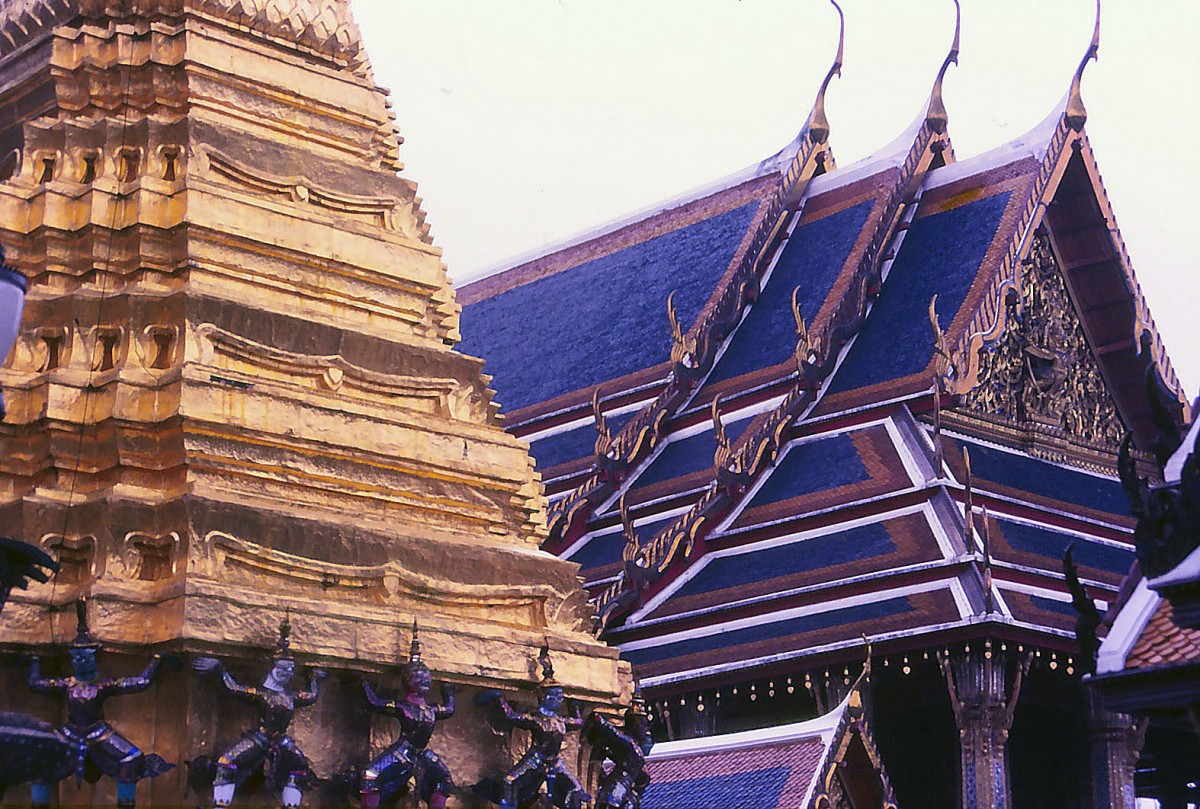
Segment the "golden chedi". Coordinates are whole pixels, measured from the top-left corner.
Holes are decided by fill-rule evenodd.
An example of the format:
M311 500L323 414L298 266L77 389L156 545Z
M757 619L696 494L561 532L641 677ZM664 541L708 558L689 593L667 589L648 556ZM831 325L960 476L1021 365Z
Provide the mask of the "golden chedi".
M538 647L547 642L568 696L611 705L628 697L627 670L591 633L590 611L572 565L540 551L546 504L526 446L503 431L479 360L456 353L459 309L412 182L399 176L398 138L386 93L376 85L346 0L0 0L0 244L30 283L22 333L0 372L9 413L0 428L0 531L48 550L62 566L52 581L15 595L0 621L0 641L9 652L70 640L76 596L89 595L92 631L108 650L104 666L133 673L156 650L248 661L243 677L262 676L250 662L267 654L286 615L299 663L332 671L320 700L291 727L323 778L350 760L368 760L370 719L358 680L360 672L395 672L419 620L425 660L436 678L465 688L533 688ZM249 713L187 670L166 674L147 692L111 703L107 718L143 748L181 766L139 787L138 804L164 806L184 801L187 760L225 748L249 722ZM436 744L461 785L509 766L511 753L462 694L458 716L438 726ZM27 695L23 673L11 668L0 682L0 702L55 720L59 704ZM72 778L59 786L61 804L112 804L112 783L77 788ZM382 744L391 731L381 720L374 734Z

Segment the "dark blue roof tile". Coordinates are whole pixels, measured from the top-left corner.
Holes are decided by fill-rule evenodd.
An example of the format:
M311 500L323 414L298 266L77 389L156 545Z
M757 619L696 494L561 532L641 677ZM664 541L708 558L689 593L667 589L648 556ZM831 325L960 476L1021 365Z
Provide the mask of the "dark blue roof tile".
M704 431L688 437L671 441L639 477L634 488L640 489L700 471L712 469L716 447L714 433L710 427ZM751 421L751 417L747 416L736 421L724 422L725 431L731 443L736 441Z
M748 509L788 499L865 481L869 476L850 434L841 433L834 436L793 444L747 506Z
M597 577L590 574L621 562L622 550L625 542L623 531L594 535L566 559L581 565L581 573L589 581ZM662 519L635 526L635 533L641 542L645 542L671 520Z
M1013 559L1018 562L1041 562L1037 566L1050 569L1056 572L1061 571L1063 555L1070 544L1075 542L1074 558L1077 564L1111 573L1122 578L1129 570L1134 558L1133 548L1121 548L1081 538L1075 535L1055 531L1049 528L999 518L996 522L1003 540L1014 550L1021 554L1030 554L1039 558L1031 560ZM992 551L996 558L1005 558L1002 550L998 548Z
M536 460L538 469L543 471L564 463L585 458L592 459L597 435L594 423L588 423L573 429L546 436L530 443L530 452ZM615 434L635 413L631 412L617 416L609 416L606 420L610 430Z
M636 666L647 663L763 642L783 639L824 629L889 617L913 611L913 607L907 597L894 597L873 602L734 629L728 629L708 635L630 650L622 650L622 656Z
M830 393L857 389L920 372L927 367L933 357L933 341L926 312L932 295L938 294L937 315L945 329L959 311L994 238L1011 192L1005 192L914 220L907 232L903 244L870 314L831 384Z
M463 308L459 351L484 358L500 403L512 411L667 361L671 347L664 301L673 290L679 319L686 325L695 319L730 263L759 205L754 201L724 213L482 299Z
M791 775L791 767L785 766L666 782L651 781L642 803L643 809L729 809L773 809L779 805L780 796Z
M971 443L969 447L973 476L981 481L989 481L1014 489L1040 493L1068 503L1122 516L1128 516L1128 502L1119 481L1114 478L1101 477L1061 466L1024 455L1005 451L982 444ZM988 488L980 483L980 488Z
M760 550L710 559L698 574L676 591L674 597L683 597L724 589L743 587L747 585L887 554L896 549L883 522L866 525Z
M793 288L799 287L801 314L810 322L826 299L846 261L872 209L873 200L866 200L852 207L809 223L803 223L795 230L760 297L738 329L709 380L710 383L733 378L749 372L779 364L792 358L795 346L795 324L791 306Z

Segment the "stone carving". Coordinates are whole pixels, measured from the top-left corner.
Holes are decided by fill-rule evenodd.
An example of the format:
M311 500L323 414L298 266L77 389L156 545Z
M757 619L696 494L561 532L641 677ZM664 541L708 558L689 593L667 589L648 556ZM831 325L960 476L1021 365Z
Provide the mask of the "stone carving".
M476 695L476 703L495 710L494 723L504 729L519 728L530 733L529 747L507 774L498 779L486 779L473 787L476 792L502 809L528 809L538 804L542 785L546 786L548 802L559 809L579 809L590 804L591 799L574 776L567 770L560 756L567 733L581 729L583 724L577 706L570 716L563 716L564 699L563 688L554 679L548 646L543 646L539 655L542 677L537 708L529 713L517 710L496 691L483 691Z
M221 687L229 694L251 703L259 713L258 726L243 733L242 738L219 757L214 764L203 760L191 763L193 769L212 771L213 803L218 806L230 806L236 787L261 769L266 780L280 796L284 807L300 806L304 792L316 785L317 779L306 757L287 732L296 709L313 704L318 697L318 685L326 676L322 669L312 669L308 691L294 691L288 688L295 671L295 661L290 649L290 622L286 617L281 624L272 666L259 687L241 685L235 681L216 658L197 658L192 665L201 674L214 673L219 674Z
M645 701L640 691L635 691L630 708L625 713L623 727L619 728L598 713L593 712L583 726L583 736L591 745L592 761L611 761L612 767L601 772L595 805L597 809L639 809L645 791L650 782L650 777L645 771L645 760L653 744L645 711Z
M966 408L1014 423L1040 425L1079 440L1116 450L1125 430L1079 322L1047 236L1039 232L1023 266L1019 313L1015 298L1008 301L1010 309L1005 328L995 346L980 350L978 385L963 397Z
M155 754L145 754L108 724L103 715L103 702L110 697L137 693L148 689L152 684L162 659L161 655L155 654L143 672L138 676L118 678L99 678L95 658L102 645L92 638L88 629L85 600L76 601L78 633L69 646L73 674L64 678L42 678L39 657L33 657L28 681L31 689L38 692L63 694L67 702L67 721L55 731L63 745L64 760L49 773L40 774L34 781L32 800L33 806L48 807L50 803L51 783L74 770L78 779L98 780L101 774L117 780L117 807L134 807L137 782L144 778L152 778L174 767Z
M442 688L443 706L428 705L425 698L431 686L431 673L421 658L417 626L414 620L409 660L400 670L405 693L401 700L380 698L367 680L363 679L363 687L369 706L374 712L397 719L400 724L400 736L369 764L361 774L359 794L360 806L364 809L374 809L409 791L412 779L412 793L427 803L430 809L442 809L455 789L450 772L439 756L427 747L436 722L451 718L455 711L454 690L444 683Z

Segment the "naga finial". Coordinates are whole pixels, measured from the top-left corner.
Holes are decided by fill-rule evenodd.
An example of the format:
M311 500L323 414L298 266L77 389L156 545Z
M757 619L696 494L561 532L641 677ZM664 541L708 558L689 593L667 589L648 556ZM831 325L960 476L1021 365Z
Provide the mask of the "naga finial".
M934 340L934 351L935 373L940 379L945 380L953 378L956 374L956 370L949 344L944 332L940 326L936 309L937 294L933 294L928 309L928 316Z
M638 553L640 546L628 508L627 501L627 495L623 494L618 502L618 509L623 531L624 542L622 550L622 560L627 570L635 566Z
M829 123L825 113L824 101L826 91L833 77L840 76L843 63L845 23L843 11L835 0L829 0L839 14L839 38L836 56L819 89L809 120L807 129L810 140L814 143L823 143L827 141L830 129Z
M812 346L807 327L802 315L799 298L800 286L793 288L791 299L792 309L797 338L794 355L798 373L804 374L804 364L808 359L812 351Z
M608 457L612 447L613 437L610 428L604 415L601 403L601 393L599 385L594 392L592 400L592 410L597 434L594 446L596 457Z
M1098 53L1100 34L1100 19L1101 7L1100 0L1096 1L1096 14L1093 34L1090 44L1073 77L1069 92L1066 109L1064 114L1067 123L1071 129L1077 132L1081 131L1087 119L1087 112L1081 94L1081 83L1083 72L1088 62L1098 58Z
M711 414L716 448L714 458L714 464L717 469L726 468L733 453L730 440L722 422L720 412L720 398L714 398L711 407Z
M679 321L674 301L676 292L672 291L668 296L667 303L667 308L670 330L673 343L678 344L682 343L684 334Z
M943 101L942 92L943 80L951 64L957 65L960 46L961 20L961 10L959 0L954 0L956 19L953 41L949 52L941 66L934 83L926 116L926 125L934 132L939 135L944 134L948 123L948 114Z

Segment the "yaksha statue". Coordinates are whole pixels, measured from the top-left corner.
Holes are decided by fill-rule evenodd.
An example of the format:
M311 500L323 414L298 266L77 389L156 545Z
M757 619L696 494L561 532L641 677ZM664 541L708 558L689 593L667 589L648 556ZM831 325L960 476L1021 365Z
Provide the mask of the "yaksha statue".
M400 669L404 695L399 701L380 698L365 677L362 683L368 704L373 711L397 719L400 725L400 736L369 764L361 776L359 798L362 809L377 809L381 802L388 802L407 791L412 780L412 792L432 809L443 809L454 788L450 772L438 755L427 747L437 721L448 719L455 714L455 701L453 688L443 683L442 690L443 706L430 705L425 701L432 684L431 672L422 660L417 625L414 621L408 662Z
M242 738L217 759L213 779L213 803L217 806L230 806L236 787L261 769L268 784L279 794L284 807L299 807L305 791L315 786L318 780L307 759L287 732L296 709L313 704L317 700L319 683L326 677L325 671L312 669L309 691L293 691L288 688L295 674L295 661L290 649L290 622L285 618L281 624L272 666L259 687L240 685L225 669L221 662L214 658L198 658L192 665L200 673L217 673L223 690L254 705L259 713L258 726L243 733Z
M67 721L55 731L65 744L71 758L56 773L60 778L74 770L78 779L94 782L104 774L117 781L116 803L118 807L134 807L137 782L144 778L156 776L174 767L158 756L144 753L114 729L104 718L103 703L109 697L143 692L152 685L162 658L156 653L139 676L119 678L98 678L96 656L103 645L93 639L88 628L85 599L76 601L77 632L68 649L74 674L64 678L42 678L39 657L33 657L29 678L30 688L36 692L65 694L67 702ZM40 778L33 783L31 803L36 807L49 807L53 779Z
M591 745L591 759L612 764L610 769L606 768L601 776L594 809L640 809L643 796L651 778L645 771L646 758L653 744L646 715L644 699L639 691L635 691L631 705L624 715L623 730L617 727L604 717L593 711L583 727L583 736Z
M580 809L592 800L560 759L561 748L568 732L579 730L583 723L577 705L570 716L563 716L564 698L563 688L554 679L548 646L543 646L538 658L543 674L539 689L539 704L534 711L527 713L515 709L496 691L482 691L475 697L479 705L492 705L498 715L494 719L499 727L510 729L514 727L526 730L531 734L530 746L513 768L501 779L486 779L475 786L475 791L503 809L527 809L537 804L543 783L550 803L560 809Z

